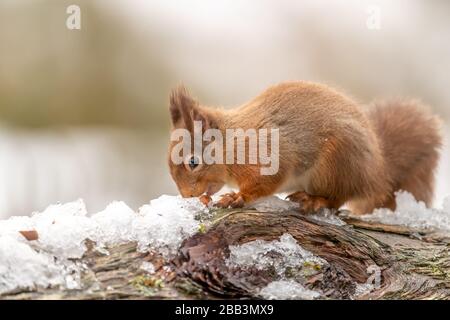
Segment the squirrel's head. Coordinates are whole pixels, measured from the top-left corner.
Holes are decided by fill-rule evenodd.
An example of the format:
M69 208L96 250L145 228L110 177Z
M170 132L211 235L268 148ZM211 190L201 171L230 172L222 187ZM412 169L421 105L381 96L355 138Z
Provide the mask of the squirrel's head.
M203 158L203 151L208 144L213 142L204 142L202 136L206 129L217 129L217 125L216 118L208 108L200 106L198 102L190 96L184 87L181 86L171 91L169 108L172 124L172 134L176 130L182 134L179 141L171 141L169 147L169 157L168 161L171 175L183 197L197 197L206 192L209 196L219 191L225 183L226 179L226 169L223 164L206 164ZM195 138L194 131L195 127L194 122L201 125L201 132L195 132L201 136L199 141ZM174 161L173 154L177 155L178 161ZM202 150L197 154L193 153L195 148L195 151ZM193 147L197 144L196 148Z

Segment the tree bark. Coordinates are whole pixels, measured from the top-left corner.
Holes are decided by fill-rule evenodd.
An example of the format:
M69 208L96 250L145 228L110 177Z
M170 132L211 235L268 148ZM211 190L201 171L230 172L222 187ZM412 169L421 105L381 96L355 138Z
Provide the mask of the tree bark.
M301 272L302 281L307 288L321 292L321 299L448 299L450 295L450 240L448 234L365 222L345 216L345 212L340 212L347 224L340 226L318 221L295 212L275 213L242 209L238 210L221 210L211 219L209 228L185 240L175 258L168 260L153 252L142 253L137 251L135 242L108 248L109 256L95 251L91 245L81 260L89 267L81 275L82 290L71 290L60 288L41 288L31 291L19 290L0 296L4 299L169 299L252 298L257 297L260 289L276 278L274 272L230 267L224 261L230 255L229 246L245 243L256 239L275 240L285 233L291 234L303 248L326 260L328 264L322 268L313 268L312 272ZM358 295L358 285L370 281L375 269L380 270L381 282L370 291ZM150 275L140 268L144 261L152 262L157 271Z

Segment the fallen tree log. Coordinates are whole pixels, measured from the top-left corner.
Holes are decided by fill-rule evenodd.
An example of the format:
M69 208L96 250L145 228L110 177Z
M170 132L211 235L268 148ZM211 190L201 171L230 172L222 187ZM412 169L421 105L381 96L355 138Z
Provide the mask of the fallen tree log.
M448 235L433 232L366 222L345 216L345 212L340 212L347 225L337 225L319 221L292 211L277 213L242 209L238 210L221 210L211 219L209 228L185 240L174 258L166 259L154 252L138 252L135 243L128 243L108 248L108 254L97 252L92 244L82 258L85 268L81 275L81 289L72 290L60 288L38 288L32 291L19 290L2 295L1 299L165 299L256 298L260 297L258 293L264 286L277 279L273 270L260 270L253 268L238 268L225 263L231 251L228 246L243 244L255 240L276 240L287 232L304 248L327 262L326 266L299 266L298 270L289 270L293 278L301 281L306 288L320 292L321 299L446 299L450 298L450 241ZM151 262L155 268L155 273L149 273L141 268L143 262ZM357 292L368 283L370 290ZM379 283L374 283L376 272L379 272Z

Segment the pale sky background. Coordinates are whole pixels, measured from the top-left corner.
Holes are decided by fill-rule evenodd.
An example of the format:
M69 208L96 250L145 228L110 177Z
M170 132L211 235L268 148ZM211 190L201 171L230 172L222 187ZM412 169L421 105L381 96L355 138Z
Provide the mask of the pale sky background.
M407 0L365 1L214 0L175 1L171 0L82 0L77 1L27 0L2 0L0 7L0 217L27 214L34 210L43 210L48 204L84 198L90 211L98 211L114 200L124 200L135 209L161 194L176 194L177 190L169 175L166 162L169 123L167 99L171 87L183 82L204 104L230 107L246 102L268 86L286 80L306 80L322 82L339 88L362 103L369 103L373 98L399 96L418 98L430 106L448 123L450 112L450 3L445 1ZM440 206L444 197L450 194L450 154L446 142L437 179L436 205ZM75 3L81 7L83 29L71 32L65 28L66 7ZM380 30L370 30L367 26L370 5L380 8ZM446 140L450 136L446 126Z

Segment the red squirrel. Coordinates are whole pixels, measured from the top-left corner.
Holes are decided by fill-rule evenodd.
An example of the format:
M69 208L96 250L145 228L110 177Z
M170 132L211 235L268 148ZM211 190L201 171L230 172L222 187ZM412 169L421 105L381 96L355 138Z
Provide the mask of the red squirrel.
M203 126L202 130L216 129L223 133L230 128L279 128L279 167L277 173L270 175L262 175L260 170L261 164L214 163L209 165L201 161L202 154L189 153L183 162L176 164L169 158L170 173L183 197L198 197L205 194L209 196L220 190L225 184L239 187L239 192L223 195L215 205L221 207L241 207L262 197L282 192L290 192L288 199L299 203L301 211L308 213L324 208L339 208L345 204L355 214L371 213L375 208L386 208L395 209L395 191L402 190L410 192L416 199L430 206L433 198L434 174L439 158L439 149L441 145L440 120L416 101L400 100L376 102L369 106L360 105L347 96L325 85L303 81L283 83L270 87L252 100L234 109L211 108L200 104L182 87L175 88L170 95L170 111L173 129L183 128L194 134L194 121L200 121ZM170 141L169 156L176 146L176 141ZM201 145L206 146L207 142L203 141Z

